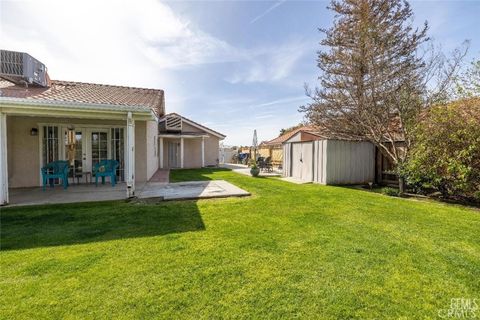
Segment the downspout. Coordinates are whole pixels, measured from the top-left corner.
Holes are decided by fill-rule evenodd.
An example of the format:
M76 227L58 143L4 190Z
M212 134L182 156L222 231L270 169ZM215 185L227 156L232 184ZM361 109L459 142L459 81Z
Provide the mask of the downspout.
M127 171L128 169L127 176L127 198L135 197L135 135L135 123L131 112L128 112L127 115Z

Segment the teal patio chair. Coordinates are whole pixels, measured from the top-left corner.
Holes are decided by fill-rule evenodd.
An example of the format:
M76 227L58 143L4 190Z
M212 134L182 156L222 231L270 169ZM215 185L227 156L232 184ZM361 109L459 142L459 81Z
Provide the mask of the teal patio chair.
M64 189L68 189L67 188L69 184L68 181L68 176L70 168L68 161L58 160L49 163L41 169L43 182L43 192L48 182L50 185L50 187L54 187L53 179L61 179L63 184Z
M119 162L116 160L101 160L101 161L95 164L93 168L93 173L95 177L95 183L97 187L98 185L98 178L101 177L102 179L102 184L105 184L105 177L110 177L110 182L111 180L112 187L114 187L116 183L116 170L119 166Z

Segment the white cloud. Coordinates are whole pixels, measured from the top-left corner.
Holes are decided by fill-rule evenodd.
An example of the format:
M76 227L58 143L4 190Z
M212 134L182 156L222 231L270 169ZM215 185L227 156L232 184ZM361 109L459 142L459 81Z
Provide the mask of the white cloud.
M279 6L283 4L286 0L282 0L275 3L259 15L255 17L255 18L250 21L250 24L252 24L256 22L264 17Z
M239 93L233 89L228 96L218 99L213 95L219 91L211 90L209 82L197 85L203 90L189 91L189 82L195 82L194 66L235 61L221 70L220 80L231 72L230 83L286 82L300 59L312 46L299 38L288 39L282 44L247 48L237 47L202 30L189 19L173 11L169 5L154 0L134 1L93 0L73 1L41 0L9 1L0 0L0 47L4 49L27 52L47 65L51 78L58 79L144 87L161 88L166 91L167 110L181 113L229 135L227 140L237 144L250 140L254 128L258 129L260 140L270 139L280 128L295 125L302 117L296 111L296 102L302 99L296 96L276 99L272 93L272 101L263 102L254 94ZM216 112L198 108L198 101L203 100ZM280 111L281 105L289 111Z
M258 133L258 137L259 141L273 139L281 128L286 128L297 124L302 121L304 114L298 112L298 106L309 101L309 98L305 96L286 96L279 99L263 101L251 101L242 103L241 99L231 99L232 104L227 104L223 105L222 112L218 112L209 114L202 113L196 120L228 136L224 142L229 145L239 145L249 143L252 137L254 128ZM228 103L230 99L224 99ZM247 118L244 117L248 114Z
M174 13L169 6L154 0L145 0L140 3L132 1L32 1L1 1L1 28L2 48L28 52L46 64L52 77L83 81L91 81L129 85L151 86L164 88L169 84L169 71L180 67L225 61L226 57L232 59L235 50L227 43L208 34L192 26L189 20Z
M289 104L290 103L304 101L308 101L309 98L304 95L300 96L296 96L283 98L271 101L265 102L251 106L251 108L263 108L268 107L273 108L271 107L276 107L279 105Z
M241 83L274 82L279 81L287 78L291 73L299 60L308 52L313 48L310 42L301 41L296 38L282 45L264 48L256 48L246 53L247 57L247 65L244 64L231 76L225 80L233 84Z

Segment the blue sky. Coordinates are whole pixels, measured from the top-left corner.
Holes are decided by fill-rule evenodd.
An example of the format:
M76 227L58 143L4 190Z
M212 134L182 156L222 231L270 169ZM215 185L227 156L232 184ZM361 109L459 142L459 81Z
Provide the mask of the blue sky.
M131 1L0 1L0 44L1 48L28 52L46 64L52 79L56 79L159 88L166 91L166 107L168 112L177 112L227 135L225 144L244 145L251 143L253 130L257 129L260 141L276 137L281 128L292 126L303 120L297 108L308 101L304 94L303 83L315 85L318 72L315 61L321 35L317 29L331 25L332 15L326 8L328 1L178 1L160 2L153 0ZM469 59L480 56L480 39L478 23L480 8L480 1L412 1L416 23L421 24L426 20L430 23L430 35L447 53L467 39L471 40Z

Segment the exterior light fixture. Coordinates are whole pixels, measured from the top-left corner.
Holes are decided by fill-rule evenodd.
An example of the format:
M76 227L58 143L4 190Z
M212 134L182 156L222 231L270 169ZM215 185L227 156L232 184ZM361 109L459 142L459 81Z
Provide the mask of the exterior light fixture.
M67 135L67 148L68 146L67 153L67 157L71 165L73 166L75 161L76 141L76 134L75 129L73 125L69 125L71 126L68 126Z
M37 136L38 134L38 129L36 128L31 128L30 133L31 136Z

